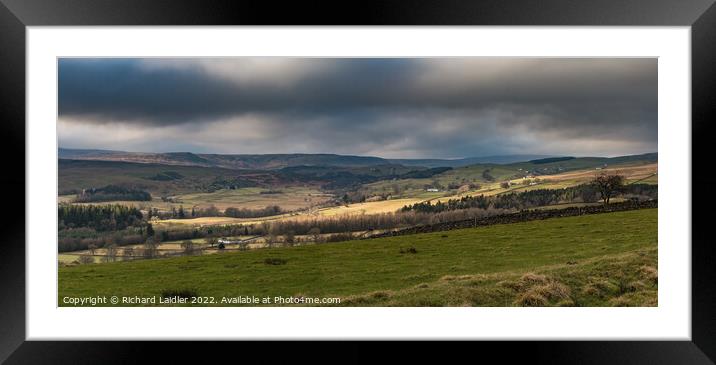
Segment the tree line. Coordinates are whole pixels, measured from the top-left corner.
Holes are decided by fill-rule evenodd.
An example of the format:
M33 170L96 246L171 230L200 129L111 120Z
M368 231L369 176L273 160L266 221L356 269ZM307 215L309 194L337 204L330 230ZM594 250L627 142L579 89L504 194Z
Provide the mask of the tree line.
M151 193L138 189L125 187L114 185L108 185L101 188L94 188L84 189L78 194L74 200L76 202L92 202L115 201L121 200L130 201L152 201Z
M259 225L253 225L248 227L249 234L284 235L288 234L305 235L312 235L318 232L323 234L381 230L392 229L417 225L432 224L466 219L479 218L511 212L510 210L490 208L486 209L469 209L457 211L449 211L437 213L403 212L357 215L348 215L332 217L325 217L313 219L282 220L270 222L264 222Z
M70 228L86 227L94 229L98 231L109 231L122 230L131 226L141 225L143 216L140 210L134 207L130 207L117 204L113 205L82 205L60 204L58 207L58 226L59 230Z
M562 189L538 189L520 192L513 192L490 196L479 195L475 196L467 196L446 201L438 201L434 203L427 201L405 206L400 211L405 212L413 211L424 213L436 213L455 210L475 208L482 209L492 208L497 209L525 209L562 203L584 202L589 203L596 202L601 199L608 203L610 198L617 194L632 198L649 199L657 199L658 185L635 184L618 187L614 186L605 188L590 183Z
M121 246L141 244L151 241L154 245L161 242L212 237L221 237L247 235L263 235L265 231L260 227L237 225L228 225L166 230L155 229L151 223L145 222L141 224L128 227L122 230L110 231L98 231L90 227L70 228L66 227L58 232L58 252L65 252L90 249L91 248L105 248L111 245Z
M179 208L173 207L168 211L162 212L155 208L150 209L148 213L148 219L155 217L162 219L186 219L202 217L222 217L245 218L257 218L271 216L286 213L279 205L272 205L257 209L240 208L230 207L226 208L223 212L213 205L205 208L198 208L194 207L187 209L181 206Z

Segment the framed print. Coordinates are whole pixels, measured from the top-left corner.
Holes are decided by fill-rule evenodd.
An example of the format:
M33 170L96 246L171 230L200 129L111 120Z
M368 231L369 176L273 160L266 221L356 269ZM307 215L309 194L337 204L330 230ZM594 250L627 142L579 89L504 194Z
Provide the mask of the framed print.
M573 362L710 363L715 356L711 247L703 224L707 213L709 113L714 107L712 40L716 39L716 11L711 2L644 4L640 2L515 4L418 3L411 7L391 2L359 7L350 14L327 4L327 17L303 8L285 8L278 15L250 2L206 8L189 2L175 13L150 5L5 1L2 11L3 106L8 161L18 164L6 174L8 233L1 271L5 274L0 355L10 363L57 362L98 362L107 351L121 352L145 344L117 342L131 340L199 340L213 352L222 348L212 340L479 340L485 351L503 351L520 343L532 361ZM155 344L172 358L183 358L167 344ZM78 358L77 348L91 353Z

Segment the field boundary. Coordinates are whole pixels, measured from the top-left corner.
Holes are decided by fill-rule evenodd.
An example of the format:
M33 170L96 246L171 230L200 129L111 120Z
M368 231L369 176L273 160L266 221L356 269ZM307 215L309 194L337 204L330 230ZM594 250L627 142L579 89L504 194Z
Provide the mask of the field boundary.
M538 209L525 210L515 213L504 214L487 217L440 223L417 226L406 228L375 234L361 239L368 239L444 231L500 224L507 224L562 217L566 217L605 213L654 208L658 208L658 200L649 200L640 202L630 201L613 203L606 205L571 207L559 209L542 210Z

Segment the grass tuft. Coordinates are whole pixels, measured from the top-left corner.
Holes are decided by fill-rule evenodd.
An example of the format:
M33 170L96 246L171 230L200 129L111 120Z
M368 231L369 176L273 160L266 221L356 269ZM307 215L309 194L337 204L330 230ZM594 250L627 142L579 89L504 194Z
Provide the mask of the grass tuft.
M639 269L643 277L655 283L659 282L658 281L658 273L657 269L651 266L643 266Z
M287 261L286 259L278 258L266 258L263 262L267 265L284 265L288 262Z
M548 302L547 298L537 293L530 291L519 296L515 303L516 305L526 307L538 307L547 306Z
M445 281L464 280L468 280L472 278L472 275L461 275L457 276L451 275L442 276L440 280Z

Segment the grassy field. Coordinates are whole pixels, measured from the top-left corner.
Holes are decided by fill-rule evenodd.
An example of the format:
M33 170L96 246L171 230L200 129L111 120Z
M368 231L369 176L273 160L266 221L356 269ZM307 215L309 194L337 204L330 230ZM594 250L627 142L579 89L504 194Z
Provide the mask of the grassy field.
M385 213L391 213L396 211L407 205L413 204L426 200L421 198L408 198L404 199L394 199L382 201L355 203L331 207L321 208L309 211L305 211L258 218L205 217L189 219L172 219L157 221L154 225L159 228L166 229L171 229L172 227L181 228L188 226L199 226L233 224L256 224L267 221L312 219L324 217L332 217L344 215L376 214Z
M58 262L65 264L70 264L79 259L80 256L90 254L90 250L76 250L78 251L63 252L58 254ZM180 245L186 240L178 240L176 241L169 241L163 242L157 245L157 248L161 253L171 251L182 251L183 247ZM134 249L144 249L144 244L131 244L133 245L120 246L116 248L117 255L115 260L124 260L123 254L125 249L129 248ZM96 248L92 257L96 263L102 263L102 260L107 253L107 248ZM193 242L197 248L206 247L206 239L201 238L187 240Z
M543 266L528 272L503 272L487 274L465 275L446 275L433 282L419 284L410 288L391 291L377 291L348 297L343 299L341 306L523 306L658 306L658 278L656 266L657 252L656 247L621 254L601 256L573 263Z
M195 206L199 208L205 208L211 205L216 206L219 210L223 210L229 207L253 209L261 209L267 206L276 205L280 206L283 210L293 210L305 208L324 203L331 199L331 195L323 193L314 188L306 187L286 187L277 189L277 193L269 194L261 194L268 190L264 188L244 188L232 190L223 189L212 193L198 193L179 195L175 197L179 205L186 207Z
M344 305L389 305L393 306L456 305L489 306L520 305L579 305L598 306L621 305L656 306L657 209L642 210L574 217L371 240L225 253L214 255L59 267L59 299L68 296L79 297L103 295L134 296L161 296L167 290L188 290L200 296L226 297L245 296L271 297L280 296L341 297ZM411 247L416 253L400 253Z
M181 207L188 209L194 208L205 209L212 205L222 211L229 207L252 209L262 209L268 206L278 205L285 210L294 210L307 208L322 204L331 199L331 195L322 192L316 188L308 187L293 186L274 189L275 193L267 194L268 188L253 187L234 189L223 189L208 193L195 193L175 195L172 202L162 201L159 197L155 197L150 201L116 201L81 203L74 203L88 205L108 205L117 204L135 207L141 209L156 208L161 211L169 211L172 207L177 209ZM70 203L76 195L63 195L58 197L59 202Z
M613 173L617 172L625 177L627 183L638 182L648 184L658 184L657 174L658 168L658 163L638 163L628 162L597 170L593 168L585 168L554 174L539 175L531 178L515 178L515 175L527 170L529 165L524 164L500 165L477 165L453 169L429 179L410 179L394 181L382 181L365 185L364 189L373 194L390 194L399 191L392 196L404 199L414 199L435 201L453 199L468 195L483 195L487 196L500 194L508 192L518 192L539 189L560 189L587 183L593 179L597 173ZM445 186L451 183L461 185L472 183L480 184L480 189L475 189L458 194L456 190L443 190L439 192L426 192L424 186L432 183L434 180ZM489 168L496 180L492 182L485 181L481 172ZM499 185L506 180L514 184L508 188L503 188ZM524 183L535 182L535 186ZM519 166L525 166L521 171Z
M406 199L394 199L382 201L357 203L326 208L318 210L313 216L336 216L341 215L368 214L391 213L400 209L406 205L410 205L425 200L420 198L410 198Z

